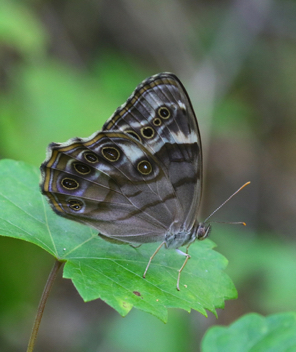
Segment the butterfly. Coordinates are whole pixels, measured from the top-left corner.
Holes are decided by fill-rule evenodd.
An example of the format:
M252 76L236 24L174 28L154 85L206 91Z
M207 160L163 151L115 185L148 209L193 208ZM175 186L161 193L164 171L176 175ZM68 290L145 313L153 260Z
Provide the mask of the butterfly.
M196 240L204 240L210 232L210 226L198 222L197 217L201 199L203 175L201 139L197 120L189 97L181 81L173 73L160 73L145 80L138 86L130 97L106 122L101 130L86 138L73 138L64 143L50 143L47 158L41 166L42 179L41 186L42 193L47 196L52 208L57 214L93 227L99 231L99 236L108 241L135 246L153 242L161 242L150 259L143 276L145 277L152 260L161 247L176 249L186 257L178 273L176 289L180 290L180 275L190 257L188 253L189 246ZM186 246L185 252L178 250L181 246Z

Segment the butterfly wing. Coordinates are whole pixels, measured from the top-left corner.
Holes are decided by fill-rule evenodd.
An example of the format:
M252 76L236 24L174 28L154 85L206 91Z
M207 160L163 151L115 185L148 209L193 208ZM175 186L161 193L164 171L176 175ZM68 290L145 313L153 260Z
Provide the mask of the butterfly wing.
M196 219L201 197L202 183L202 151L200 133L194 111L186 90L180 81L173 73L162 73L149 78L139 85L125 104L120 107L103 126L103 130L116 130L126 133L141 142L158 160L171 183L183 213L177 220L186 229L191 229Z
M88 139L76 138L62 144L51 144L49 148L50 154L48 158L41 166L43 181L41 187L43 192L49 199L52 207L58 214L94 227L102 234L118 241L136 244L163 240L166 233L174 219L179 217L177 202L173 189L156 158L137 141L122 133L106 132L99 132Z
M198 125L188 95L178 78L172 74L163 73L152 77L142 83L124 105L117 110L100 131L85 139L75 138L61 144L52 143L49 147L48 159L41 166L42 176L41 191L49 198L51 206L58 214L94 227L107 238L121 242L136 244L165 240L167 233L173 234L191 230L196 219L201 190L202 170L202 153Z

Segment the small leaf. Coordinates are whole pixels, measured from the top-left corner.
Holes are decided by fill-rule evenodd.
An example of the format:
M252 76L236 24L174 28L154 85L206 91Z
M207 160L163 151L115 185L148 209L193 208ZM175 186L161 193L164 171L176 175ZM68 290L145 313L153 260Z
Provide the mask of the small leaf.
M40 174L38 169L21 162L2 160L0 164L0 235L22 239L33 243L44 249L60 261L65 261L64 277L71 279L84 301L88 301L100 298L115 309L122 315L125 315L134 307L150 313L165 321L167 320L167 308L181 308L187 311L194 309L206 316L206 309L216 314L216 308L224 308L224 299L232 299L238 297L235 288L229 277L223 271L227 264L227 260L217 252L212 250L214 243L209 240L194 243L190 248L191 258L182 273L180 284L181 291L176 290L177 271L184 261L184 257L179 255L173 250L161 250L153 260L145 280L142 276L149 259L159 244L146 244L138 248L133 248L127 245L118 245L107 242L98 237L97 231L75 222L58 216L52 211L45 198L40 192L38 185Z
M255 352L275 351L276 352L291 352L296 351L296 312L289 312L272 315L265 318L259 314L251 313L244 316L232 324L228 327L216 326L209 329L202 340L202 352L222 352L226 351Z

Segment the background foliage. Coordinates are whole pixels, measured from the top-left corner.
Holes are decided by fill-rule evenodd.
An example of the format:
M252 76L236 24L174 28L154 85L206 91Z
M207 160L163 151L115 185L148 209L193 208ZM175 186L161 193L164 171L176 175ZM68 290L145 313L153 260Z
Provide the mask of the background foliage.
M196 351L207 327L216 324L229 324L246 312L254 311L263 314L295 309L295 241L294 228L296 204L295 191L296 104L295 95L296 68L295 64L296 2L292 0L271 0L193 1L167 0L160 2L129 0L100 1L56 0L1 0L0 5L0 157L26 161L38 167L44 159L46 147L51 141L62 142L74 136L85 137L100 129L103 123L126 99L138 83L148 76L163 71L172 71L180 77L189 92L200 124L205 160L205 186L201 220L205 217L245 181L251 180L252 184L214 216L217 221L247 221L247 229L215 224L211 236L218 245L217 250L229 259L228 272L239 292L239 300L227 302L225 310L218 312L218 320L212 315L206 318L195 312L169 311L169 322L165 325L144 313L133 311L124 319L99 300L84 304L69 280L58 279L42 322L38 344L43 351L136 351L181 350ZM24 351L42 288L52 264L52 258L40 249L24 242L0 237L1 296L0 311L0 351Z

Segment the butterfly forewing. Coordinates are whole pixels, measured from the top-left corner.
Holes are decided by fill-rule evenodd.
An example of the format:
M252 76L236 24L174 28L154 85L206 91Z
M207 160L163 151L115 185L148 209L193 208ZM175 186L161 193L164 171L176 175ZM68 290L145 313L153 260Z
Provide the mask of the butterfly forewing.
M119 130L126 133L139 140L160 162L171 183L183 213L180 218L176 218L175 221L181 223L186 230L192 227L196 219L201 195L202 183L202 154L200 136L197 121L190 101L186 91L182 84L174 74L163 73L151 77L138 86L135 91L125 104L119 108L105 124L103 130Z

